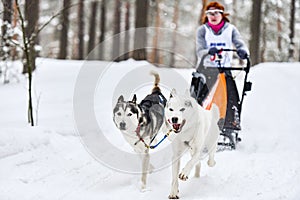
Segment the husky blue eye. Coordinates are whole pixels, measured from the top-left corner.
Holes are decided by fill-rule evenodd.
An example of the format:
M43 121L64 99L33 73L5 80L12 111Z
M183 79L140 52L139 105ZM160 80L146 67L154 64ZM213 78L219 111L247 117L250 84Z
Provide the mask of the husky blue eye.
M185 111L185 108L181 108L180 110L181 112Z

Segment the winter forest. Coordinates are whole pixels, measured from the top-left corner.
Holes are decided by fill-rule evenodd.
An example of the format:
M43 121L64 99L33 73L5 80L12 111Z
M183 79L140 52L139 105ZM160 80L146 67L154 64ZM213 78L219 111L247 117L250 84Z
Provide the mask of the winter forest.
M1 61L16 60L24 58L24 45L23 40L27 41L32 57L41 57L65 59L74 59L113 60L118 61L133 58L137 60L147 60L152 63L170 67L192 67L195 61L195 32L200 23L203 14L200 10L210 1L206 0L199 1L189 0L182 1L174 0L94 0L67 0L61 1L39 0L30 1L18 0L3 0L0 6L1 14L0 24L1 28ZM251 57L254 63L273 61L280 62L299 60L300 17L299 9L300 5L299 1L293 0L286 1L278 0L223 0L226 12L230 13L229 19L238 28L251 51ZM131 50L137 43L143 43L154 48ZM143 27L152 27L143 32L138 32L133 29ZM173 52L178 52L188 61L184 61ZM117 56L120 49L125 52L123 55ZM164 46L173 51L163 51ZM25 26L22 31L22 22ZM25 66L24 71L28 71ZM32 59L34 68L34 59Z

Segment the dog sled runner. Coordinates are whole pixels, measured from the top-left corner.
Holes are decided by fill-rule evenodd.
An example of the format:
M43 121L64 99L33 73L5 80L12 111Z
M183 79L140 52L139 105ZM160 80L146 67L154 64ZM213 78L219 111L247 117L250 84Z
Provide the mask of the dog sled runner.
M237 50L231 49L221 49L219 53L214 56L207 54L202 57L195 72L191 75L193 75L190 88L191 96L195 98L200 105L209 110L214 102L219 107L220 115L219 126L221 138L218 144L220 151L227 148L231 149L235 149L237 143L241 141L241 139L238 134L241 129L240 123L242 107L246 92L251 90L252 83L247 80L250 69L250 57L245 58L246 63L240 64L243 60L239 60L238 66L225 67L226 60ZM235 74L244 73L243 84L239 92L235 79Z

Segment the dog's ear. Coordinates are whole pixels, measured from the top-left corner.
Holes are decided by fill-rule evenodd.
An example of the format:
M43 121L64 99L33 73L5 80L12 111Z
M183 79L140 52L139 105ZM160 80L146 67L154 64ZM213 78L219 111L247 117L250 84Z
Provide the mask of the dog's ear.
M118 99L118 100L117 104L118 103L124 102L124 98L122 94Z
M175 88L173 88L170 94L170 98L171 98L175 97L177 93Z
M193 107L192 104L193 103L189 100L186 100L185 102L185 106L188 107Z
M137 98L135 93L132 100L132 101L135 105L136 104Z

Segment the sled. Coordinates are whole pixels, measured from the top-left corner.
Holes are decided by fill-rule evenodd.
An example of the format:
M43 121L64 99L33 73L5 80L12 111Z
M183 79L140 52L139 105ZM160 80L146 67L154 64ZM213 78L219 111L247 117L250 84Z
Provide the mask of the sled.
M201 59L199 64L196 70L193 74L190 89L191 96L194 97L201 106L208 110L210 109L213 103L219 107L220 117L219 123L218 123L220 131L220 140L218 143L218 149L223 150L228 148L232 150L236 148L237 143L241 141L241 139L238 134L241 129L240 124L241 114L243 102L247 92L251 90L252 84L248 79L248 74L251 66L249 57L245 58L246 62L244 65L240 64L237 66L231 67L224 67L226 58L226 56L231 56L225 52L233 53L237 51L234 49L221 49L219 53L209 58L209 54L204 55ZM244 71L242 91L238 91L234 76L231 74L235 71ZM243 60L239 60L240 63Z

